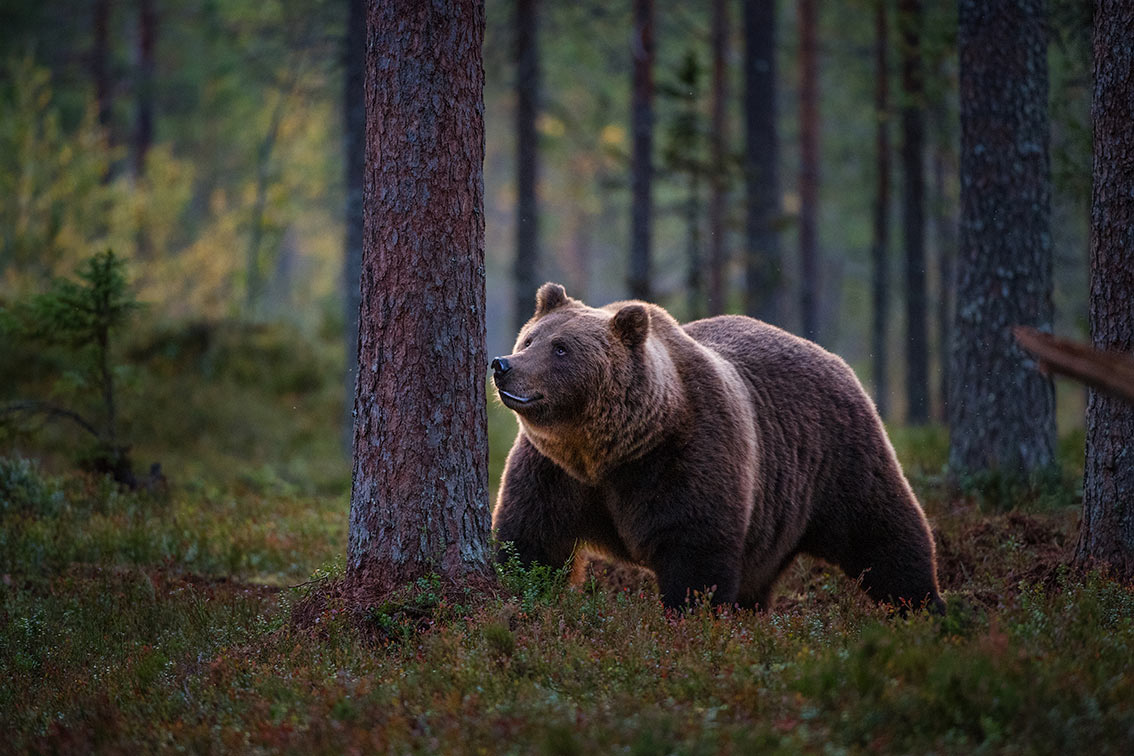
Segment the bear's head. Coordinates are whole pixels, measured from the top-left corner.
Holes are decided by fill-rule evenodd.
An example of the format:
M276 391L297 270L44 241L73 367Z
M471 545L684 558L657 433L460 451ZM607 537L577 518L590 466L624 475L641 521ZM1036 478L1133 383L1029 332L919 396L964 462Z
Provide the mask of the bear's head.
M555 458L557 449L568 444L577 452L622 446L624 442L637 447L643 419L657 417L658 403L670 394L674 379L660 377L659 371L673 374L673 366L665 349L652 335L652 306L632 301L595 309L567 296L563 286L548 282L538 290L534 315L520 331L512 354L492 360L494 382L501 402L517 413L528 435L544 453Z

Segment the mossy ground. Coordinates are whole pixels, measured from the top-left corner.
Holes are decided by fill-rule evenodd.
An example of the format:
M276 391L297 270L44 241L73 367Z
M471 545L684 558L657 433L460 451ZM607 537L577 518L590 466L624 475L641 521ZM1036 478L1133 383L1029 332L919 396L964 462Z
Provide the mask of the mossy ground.
M559 572L509 569L493 595L447 591L429 577L406 589L405 597L358 614L328 593L300 631L290 617L339 574L345 537L349 466L339 444L336 355L329 347L308 346L307 366L281 359L269 379L258 366L273 353L274 335L228 332L202 346L166 337L131 401L136 460L161 460L169 487L127 494L102 480L66 472L58 449L62 436L8 437L0 469L0 723L5 750L38 752L571 753L1130 753L1134 747L1134 588L1068 568L1077 526L1074 438L1063 449L1066 472L1027 483L976 481L962 495L949 492L940 481L945 447L941 430L894 431L895 442L937 530L941 578L950 606L947 617L896 618L863 598L845 577L804 559L784 577L776 607L765 613L697 608L680 617L662 612L647 575L597 565L571 587ZM512 419L490 406L493 481L515 430Z

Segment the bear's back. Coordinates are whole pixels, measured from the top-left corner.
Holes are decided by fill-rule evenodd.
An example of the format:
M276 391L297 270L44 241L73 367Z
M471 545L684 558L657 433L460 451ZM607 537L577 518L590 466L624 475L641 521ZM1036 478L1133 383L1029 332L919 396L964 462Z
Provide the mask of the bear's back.
M748 384L758 407L769 400L777 404L804 405L804 409L826 414L833 410L856 408L869 400L851 369L842 359L813 343L762 321L739 315L726 315L696 321L683 325L685 332L701 345L711 349L733 364Z

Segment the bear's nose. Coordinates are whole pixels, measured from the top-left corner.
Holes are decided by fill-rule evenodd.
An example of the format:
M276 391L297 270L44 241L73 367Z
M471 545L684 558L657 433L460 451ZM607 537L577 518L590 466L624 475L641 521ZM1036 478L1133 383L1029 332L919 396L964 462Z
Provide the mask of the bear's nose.
M511 368L508 359L505 357L497 357L492 360L491 367L496 376L501 376L508 372Z

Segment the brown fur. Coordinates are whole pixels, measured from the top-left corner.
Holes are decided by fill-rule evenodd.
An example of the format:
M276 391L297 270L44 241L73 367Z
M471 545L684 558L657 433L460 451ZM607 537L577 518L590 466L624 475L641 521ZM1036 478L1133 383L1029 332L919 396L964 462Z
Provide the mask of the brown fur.
M622 302L595 309L568 297L561 286L546 283L538 293L536 314L521 330L506 372L496 371L501 401L517 412L521 428L508 459L493 522L500 540L513 542L522 560L561 565L581 545L654 571L666 605L680 605L695 591L713 590L713 601L767 607L775 580L799 552L812 554L840 566L878 600L917 606L927 601L938 611L944 606L937 588L933 543L925 516L905 479L875 409L850 368L837 356L766 323L739 316L723 316L679 325L663 308L642 302Z

